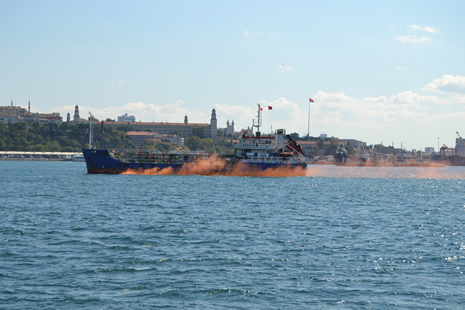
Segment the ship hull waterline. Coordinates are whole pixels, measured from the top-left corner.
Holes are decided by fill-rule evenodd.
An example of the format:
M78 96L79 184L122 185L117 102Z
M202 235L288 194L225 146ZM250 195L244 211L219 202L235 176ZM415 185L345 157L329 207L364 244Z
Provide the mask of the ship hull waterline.
M301 163L275 164L271 163L253 163L243 162L233 163L218 161L220 162L207 165L198 165L194 162L174 163L130 162L121 161L110 156L107 150L89 150L83 149L88 174L162 174L170 174L189 175L193 174L200 175L219 175L242 176L305 176L307 172L307 163Z

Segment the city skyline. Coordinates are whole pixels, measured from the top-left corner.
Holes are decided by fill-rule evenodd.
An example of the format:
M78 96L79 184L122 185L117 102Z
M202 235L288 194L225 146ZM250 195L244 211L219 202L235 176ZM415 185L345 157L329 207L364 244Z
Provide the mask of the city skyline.
M465 118L465 76L463 58L465 26L460 14L465 5L459 1L440 3L429 1L374 3L367 1L322 3L310 1L283 2L265 1L222 3L211 1L169 3L157 1L142 1L131 3L103 1L93 2L26 1L19 3L2 2L0 8L7 14L0 22L0 31L4 41L0 95L1 105L8 105L12 98L15 105L26 106L31 99L31 111L58 112L65 118L78 104L83 115L90 111L98 118L114 118L125 113L136 116L136 120L182 122L186 114L191 122L206 122L212 107L216 109L220 126L234 119L237 129L251 126L256 113L256 103L273 106L273 110L264 112L263 126L267 129L285 128L289 132L306 135L309 97L315 101L311 106L310 135L317 136L323 132L330 136L363 140L369 144L402 145L410 149L437 148L438 136L442 145L455 146L456 131L465 132L460 126Z

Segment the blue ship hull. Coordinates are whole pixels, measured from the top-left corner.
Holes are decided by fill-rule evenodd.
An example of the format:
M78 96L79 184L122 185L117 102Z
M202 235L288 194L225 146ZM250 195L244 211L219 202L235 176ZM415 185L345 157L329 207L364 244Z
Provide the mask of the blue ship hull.
M148 161L141 160L138 162L125 162L112 157L107 150L82 149L87 167L88 174L119 174L129 172L143 172L147 170L161 170L170 168L173 174L182 174L195 164L187 162L187 157L183 163L155 163ZM193 174L202 174L206 175L219 174L227 174L234 173L234 175L241 172L245 175L251 175L263 171L283 169L293 174L300 176L306 176L307 163L303 163L293 164L289 163L285 164L279 163L251 163L239 162L237 163L229 163L217 166L213 165L208 168Z
M168 163L164 164L156 163L158 164L139 162L140 163L133 162L129 162L129 163L118 160L110 156L108 150L82 149L86 164L87 168L89 174L118 174L123 173L129 170L150 169L156 168L160 169L169 168L176 170L181 168L183 164L170 164Z

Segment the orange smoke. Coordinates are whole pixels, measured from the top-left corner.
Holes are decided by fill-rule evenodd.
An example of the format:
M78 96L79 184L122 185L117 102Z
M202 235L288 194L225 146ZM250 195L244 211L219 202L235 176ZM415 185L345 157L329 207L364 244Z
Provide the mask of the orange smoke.
M230 165L225 160L212 156L207 159L199 159L192 163L185 163L180 169L166 168L162 169L158 168L146 169L129 169L121 174L144 175L194 175L217 176L239 176L262 177L286 177L303 176L318 177L341 178L380 178L387 179L391 178L428 179L465 179L465 167L459 167L438 165L436 166L431 165L427 167L422 166L416 167L393 167L392 165L384 166L346 166L324 165L308 165L308 168L296 167L291 168L287 167L270 168L265 170L253 170L249 165L243 164L238 164Z
M395 179L399 178L404 179L465 179L465 167L455 167L451 166L447 167L442 166L416 167L376 167L358 166L308 165L308 176L317 177L344 178L378 178L387 179L391 178Z
M121 174L153 175L170 175L174 174L179 175L198 175L215 176L219 175L224 176L239 176L262 177L282 177L307 176L307 169L302 167L279 167L262 170L255 169L249 165L240 163L231 165L227 163L227 161L216 156L212 156L207 159L205 158L201 158L192 163L184 163L182 167L178 169L174 169L170 167L161 169L156 167L149 169L129 169Z

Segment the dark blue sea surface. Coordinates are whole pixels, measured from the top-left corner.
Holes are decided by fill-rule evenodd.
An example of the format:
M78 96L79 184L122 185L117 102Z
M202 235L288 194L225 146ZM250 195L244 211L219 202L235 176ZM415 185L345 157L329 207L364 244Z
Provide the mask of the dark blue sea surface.
M457 309L465 306L465 250L463 229L465 222L465 167L448 167L433 171L404 168L375 168L309 167L309 177L282 178L114 175L86 175L84 163L0 161L0 308L13 309L63 308L70 309L186 308L209 309L364 309L420 308Z

